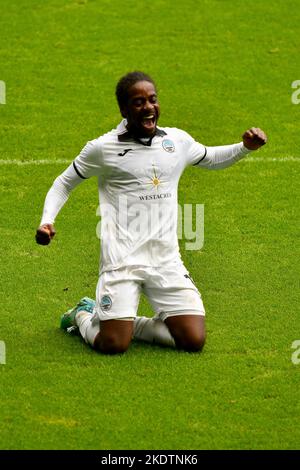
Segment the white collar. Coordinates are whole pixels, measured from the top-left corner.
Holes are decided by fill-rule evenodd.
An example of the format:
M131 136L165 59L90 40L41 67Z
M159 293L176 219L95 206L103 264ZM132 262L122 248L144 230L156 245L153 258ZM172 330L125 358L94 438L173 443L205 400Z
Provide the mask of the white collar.
M123 119L119 124L116 129L116 130L119 135L124 133L127 132L128 132L127 125L127 119Z

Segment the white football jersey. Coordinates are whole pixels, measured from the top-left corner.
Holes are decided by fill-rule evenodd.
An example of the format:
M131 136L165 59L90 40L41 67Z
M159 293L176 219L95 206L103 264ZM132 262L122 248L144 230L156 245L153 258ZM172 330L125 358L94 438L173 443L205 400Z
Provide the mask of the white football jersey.
M250 151L241 143L225 146L207 147L197 142L186 132L175 128L157 128L156 134L150 139L136 140L128 131L124 119L117 128L92 141L88 142L74 161L54 182L46 197L41 225L54 222L56 216L68 198L70 191L86 178L97 176L98 180L101 220L101 272L113 270L130 265L159 267L181 263L177 235L177 195L179 179L187 165L192 165L213 169L224 168L231 165L245 156Z
M155 136L149 141L136 141L130 136L123 121L116 129L88 143L74 161L74 167L78 175L84 178L98 176L101 220L101 271L106 271L130 265L161 266L178 262L180 258L177 236L177 192L179 179L186 166L195 163L203 158L206 152L206 148L192 139L186 132L173 128L158 128Z

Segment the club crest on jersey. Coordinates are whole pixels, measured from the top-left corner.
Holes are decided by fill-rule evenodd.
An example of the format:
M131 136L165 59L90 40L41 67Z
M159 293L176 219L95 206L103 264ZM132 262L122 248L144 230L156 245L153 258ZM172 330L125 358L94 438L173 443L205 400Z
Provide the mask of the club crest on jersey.
M175 150L175 146L173 141L169 139L164 139L162 142L162 146L164 150L170 153L174 152Z
M101 301L100 306L102 310L107 311L111 308L112 304L112 300L111 299L108 295L104 295L101 299Z

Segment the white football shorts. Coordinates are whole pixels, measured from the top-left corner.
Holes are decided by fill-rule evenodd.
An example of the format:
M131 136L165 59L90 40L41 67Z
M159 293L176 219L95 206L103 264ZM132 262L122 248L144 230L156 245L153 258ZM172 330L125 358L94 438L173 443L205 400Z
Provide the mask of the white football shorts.
M205 316L205 311L200 294L184 265L180 264L160 268L139 266L130 266L116 270L104 272L100 275L96 292L96 311L101 321L113 319L128 319L136 317L141 293L144 293L149 300L156 314L155 317L159 318L163 321L170 316L189 314L201 315Z

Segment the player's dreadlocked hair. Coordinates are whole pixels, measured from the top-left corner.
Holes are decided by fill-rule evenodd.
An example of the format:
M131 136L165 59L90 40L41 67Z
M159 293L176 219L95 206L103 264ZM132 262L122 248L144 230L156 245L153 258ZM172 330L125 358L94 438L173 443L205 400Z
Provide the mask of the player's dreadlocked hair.
M150 76L142 72L138 71L134 71L129 73L121 78L117 84L116 89L116 95L118 103L120 110L121 110L127 105L129 89L136 83L140 81L147 81L153 84L156 89L155 83Z

